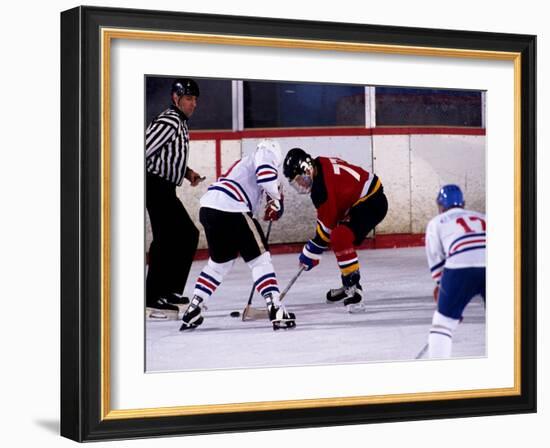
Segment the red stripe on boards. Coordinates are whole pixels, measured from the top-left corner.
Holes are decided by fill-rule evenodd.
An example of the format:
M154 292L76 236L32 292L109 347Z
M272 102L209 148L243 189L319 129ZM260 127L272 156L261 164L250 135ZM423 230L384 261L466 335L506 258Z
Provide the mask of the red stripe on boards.
M425 242L424 238L424 234L384 234L382 235L378 235L374 238L367 239L357 250L382 249L414 247L424 246ZM283 244L270 244L269 247L271 254L275 254L300 253L305 243L285 243ZM204 260L208 259L208 249L199 249L195 255L194 260Z
M319 137L352 136L389 135L482 135L486 135L486 129L482 128L452 127L430 127L412 126L408 127L389 126L385 127L368 128L350 127L305 128L269 129L261 129L238 131L191 131L190 136L191 140L215 140L217 146L220 140L234 140L264 138Z
M356 249L360 250L401 248L424 246L425 242L425 238L424 234L386 234L382 235L378 235L374 238L366 240L361 246ZM270 244L269 249L272 254L300 253L305 243L299 243ZM195 254L194 260L208 260L208 249L198 249ZM146 255L146 263L148 263L148 252Z

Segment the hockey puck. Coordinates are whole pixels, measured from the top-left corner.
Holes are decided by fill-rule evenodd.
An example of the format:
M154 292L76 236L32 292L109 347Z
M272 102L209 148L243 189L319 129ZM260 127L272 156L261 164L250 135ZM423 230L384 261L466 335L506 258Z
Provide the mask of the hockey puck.
M234 318L240 317L241 313L238 311L234 311L230 313L230 316Z

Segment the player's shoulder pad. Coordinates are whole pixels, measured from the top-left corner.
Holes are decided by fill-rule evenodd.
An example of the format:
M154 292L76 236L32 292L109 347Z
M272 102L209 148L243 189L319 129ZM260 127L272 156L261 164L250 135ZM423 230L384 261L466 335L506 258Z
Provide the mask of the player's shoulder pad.
M426 233L427 233L433 230L437 225L440 221L441 217L441 214L438 214L429 220L426 226Z
M482 218L486 218L486 214L485 213L474 210L464 210L468 213L474 214Z
M329 157L321 156L317 156L313 161L315 165L325 165L333 163L331 162Z
M271 165L275 168L277 168L275 165L276 156L273 151L272 151L268 148L263 147L256 149L256 150L254 154L255 161L259 164L265 163Z

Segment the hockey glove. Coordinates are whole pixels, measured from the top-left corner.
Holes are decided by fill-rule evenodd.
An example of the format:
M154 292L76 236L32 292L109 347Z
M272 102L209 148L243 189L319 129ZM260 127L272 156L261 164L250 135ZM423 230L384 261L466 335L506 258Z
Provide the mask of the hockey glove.
M267 221L275 221L281 218L283 214L284 210L284 197L281 191L281 200L274 199L267 195L267 200L265 209L264 220Z
M299 257L299 261L301 265L305 266L307 272L312 269L319 264L323 251L323 249L317 245L310 239L303 248L302 252Z

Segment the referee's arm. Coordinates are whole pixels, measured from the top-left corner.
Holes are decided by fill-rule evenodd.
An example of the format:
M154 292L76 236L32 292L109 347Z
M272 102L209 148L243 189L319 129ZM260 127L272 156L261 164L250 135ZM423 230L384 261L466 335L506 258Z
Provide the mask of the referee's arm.
M151 123L147 129L145 137L146 151L146 157L149 157L153 154L165 144L169 142L175 138L177 128L171 123L159 120Z

